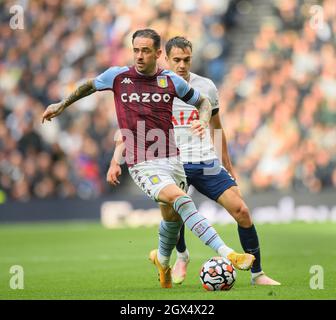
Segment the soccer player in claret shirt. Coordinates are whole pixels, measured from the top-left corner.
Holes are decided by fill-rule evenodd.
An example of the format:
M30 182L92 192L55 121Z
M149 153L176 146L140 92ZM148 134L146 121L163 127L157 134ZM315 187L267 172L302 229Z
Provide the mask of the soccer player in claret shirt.
M247 206L243 200L235 180L233 170L228 151L225 134L219 118L218 92L216 87L211 80L190 72L192 60L192 43L183 37L175 37L166 42L166 60L170 69L183 78L194 88L209 99L212 106L212 112L210 122L211 133L207 132L202 139L193 134L190 129L192 121L198 120L198 110L193 106L175 98L173 104L173 117L174 131L177 145L180 151L181 162L183 162L188 184L193 186L200 192L224 207L238 223L238 232L241 244L245 251L254 254L256 258L251 269L251 283L257 285L279 285L280 283L266 276L262 269L259 244L257 233ZM173 282L180 283L184 282L189 261L189 255L184 238L184 224L181 229L176 247L177 251L177 259L172 270ZM116 186L117 176L121 174L121 169L117 160L120 156L121 150L117 148L107 175L107 181ZM217 156L212 142L215 128L219 132L219 146L217 152L221 158L222 166ZM171 206L160 205L163 217L170 215Z
M191 129L195 135L202 135L211 118L211 107L208 99L203 97L182 78L170 71L159 68L157 62L162 52L160 45L161 40L157 32L151 29L143 29L135 32L132 37L134 60L134 66L112 67L94 79L89 80L79 87L66 99L58 103L48 106L42 117L42 123L59 115L69 106L76 101L97 91L110 90L114 91L114 97L118 122L126 149L126 162L129 168L129 172L135 183L150 197L155 201L161 202L173 207L170 215L165 217L160 226L159 241L159 248L150 252L150 258L159 271L161 287L168 288L172 287L171 270L169 262L172 251L176 245L180 229L183 223L205 244L212 248L216 253L228 259L238 268L244 270L250 269L255 258L252 254L238 254L226 245L208 221L198 212L193 201L185 192L186 185L186 179L183 166L178 157L178 151L173 137L172 112L173 99L177 97L188 104L194 105L199 110L199 120L193 122Z

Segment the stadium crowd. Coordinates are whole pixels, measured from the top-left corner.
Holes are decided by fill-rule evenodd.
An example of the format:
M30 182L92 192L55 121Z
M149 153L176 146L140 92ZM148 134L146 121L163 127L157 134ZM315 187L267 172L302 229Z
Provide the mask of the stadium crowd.
M233 67L225 78L221 90L222 97L221 101L223 118L230 143L231 154L240 178L240 185L248 191L265 190L295 190L305 192L319 192L323 189L336 187L336 25L336 6L333 0L322 1L323 15L317 12L321 7L313 7L311 3L300 1L279 0L274 2L274 16L263 23L260 32L254 41L254 48L247 52L242 63Z
M324 16L323 28L313 28L308 7L301 1L274 0L274 17L263 24L254 42L254 48L247 53L243 62L226 71L226 60L230 46L226 36L227 30L236 24L235 1L157 0L100 1L92 0L73 0L65 2L58 0L28 1L0 2L0 191L10 199L25 201L33 198L66 197L94 198L113 191L105 182L105 175L114 147L114 136L117 126L112 93L97 93L79 101L59 118L44 126L40 124L42 113L46 106L68 95L78 84L78 80L93 77L112 65L127 65L132 62L131 33L138 28L149 27L158 30L165 40L176 35L186 35L194 44L193 71L213 79L220 89L221 115L229 142L230 151L240 185L245 192L273 189L318 192L325 188L336 187L336 42L336 10L332 0L323 0ZM24 29L10 29L9 24L11 17L10 6L19 3L24 7ZM128 175L124 174L122 178L127 185Z

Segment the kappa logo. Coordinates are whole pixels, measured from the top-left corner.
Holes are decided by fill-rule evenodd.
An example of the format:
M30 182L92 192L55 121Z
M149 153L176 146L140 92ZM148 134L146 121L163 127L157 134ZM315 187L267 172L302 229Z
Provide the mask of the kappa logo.
M125 78L120 82L122 83L129 84L133 84L132 80L131 79L126 77L127 78Z

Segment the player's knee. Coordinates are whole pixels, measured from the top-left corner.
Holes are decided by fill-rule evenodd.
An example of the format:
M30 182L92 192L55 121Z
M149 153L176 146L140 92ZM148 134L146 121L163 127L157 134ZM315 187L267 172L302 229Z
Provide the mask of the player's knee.
M171 205L172 207L174 203L179 197L183 196L187 196L187 194L181 189L175 185L168 185L167 187L163 188L160 192L158 196L158 200L162 202Z
M238 224L243 227L248 228L246 227L251 227L253 223L252 220L248 207L245 205L243 204L238 207L237 206L236 219Z
M176 200L182 196L187 196L187 197L189 196L182 191L176 191L178 192L174 192L170 193L167 197L168 201L172 206L174 204Z

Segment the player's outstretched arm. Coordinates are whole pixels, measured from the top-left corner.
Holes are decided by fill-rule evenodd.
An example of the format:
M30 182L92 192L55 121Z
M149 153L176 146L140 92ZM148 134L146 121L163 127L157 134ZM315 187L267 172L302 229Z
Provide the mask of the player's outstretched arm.
M69 97L58 103L53 104L49 105L45 111L44 112L42 118L42 123L44 123L44 120L51 121L51 119L57 116L63 112L66 108L76 101L95 92L96 90L92 79L88 80L83 84L79 86L76 90L71 93Z
M211 119L212 110L210 101L206 98L202 96L201 96L196 105L194 106L198 109L199 113L199 120L193 121L191 129L192 129L193 133L201 137L203 137L205 133L205 129L208 128L210 119Z

